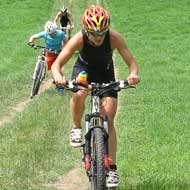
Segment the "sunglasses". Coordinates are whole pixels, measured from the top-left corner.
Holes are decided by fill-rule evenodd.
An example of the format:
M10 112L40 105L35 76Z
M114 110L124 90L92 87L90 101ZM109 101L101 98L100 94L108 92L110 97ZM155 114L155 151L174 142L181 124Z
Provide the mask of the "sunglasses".
M105 30L100 32L94 31L87 31L91 34L93 35L91 36L97 37L101 37L105 36L108 30L108 29Z

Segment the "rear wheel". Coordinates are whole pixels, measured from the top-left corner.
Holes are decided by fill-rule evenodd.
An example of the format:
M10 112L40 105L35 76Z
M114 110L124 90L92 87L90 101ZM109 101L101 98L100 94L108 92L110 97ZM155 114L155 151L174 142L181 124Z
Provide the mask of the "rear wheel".
M92 155L91 165L92 173L92 177L90 177L90 189L93 190L105 190L106 188L106 177L105 172L106 174L104 163L104 134L101 127L97 127L92 130L92 145L91 149Z

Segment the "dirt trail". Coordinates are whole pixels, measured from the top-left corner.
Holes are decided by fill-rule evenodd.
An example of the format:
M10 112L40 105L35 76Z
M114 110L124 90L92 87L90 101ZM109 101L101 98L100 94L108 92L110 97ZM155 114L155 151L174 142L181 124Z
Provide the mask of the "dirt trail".
M87 190L88 185L88 181L87 177L85 173L84 166L83 168L82 163L79 163L65 176L60 176L54 184L47 184L44 186L48 187L52 187L59 190L75 190L80 188L80 190ZM0 127L1 127L5 124L12 121L16 114L20 112L23 112L32 100L28 96L28 98L19 103L15 106L10 108L10 109L9 113L1 118L0 119ZM39 95L48 89L49 89L52 83L52 80L50 79L46 81L45 81L41 87L40 90Z
M58 178L57 182L56 182L53 184L49 184L43 185L46 187L54 188L58 190L76 190L78 189L83 190L87 190L88 188L88 179L84 171L84 168L82 167L82 163L80 163L76 165L75 168L70 171L66 176L62 176Z
M10 108L10 110L7 115L6 115L2 117L0 117L0 127L9 122L11 122L11 121L15 116L18 112L23 112L28 105L32 100L33 99L30 99L29 97L25 99L24 100L13 107ZM46 81L45 81L41 87L40 90L39 94L43 93L45 90L49 89L52 82L52 80L50 79Z

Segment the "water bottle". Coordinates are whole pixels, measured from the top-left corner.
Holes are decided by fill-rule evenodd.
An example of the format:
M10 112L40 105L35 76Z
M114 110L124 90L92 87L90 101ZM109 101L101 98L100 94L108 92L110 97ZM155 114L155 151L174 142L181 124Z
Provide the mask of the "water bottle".
M82 70L78 75L76 79L77 82L82 83L87 83L87 72L84 70Z

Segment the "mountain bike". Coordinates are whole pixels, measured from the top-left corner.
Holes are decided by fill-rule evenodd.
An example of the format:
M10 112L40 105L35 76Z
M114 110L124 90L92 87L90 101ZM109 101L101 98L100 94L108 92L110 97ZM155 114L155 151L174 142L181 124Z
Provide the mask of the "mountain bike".
M32 98L36 95L38 94L40 86L42 82L45 78L46 73L46 69L47 63L45 55L45 51L47 48L42 46L36 45L34 45L33 48L36 49L41 49L43 50L41 55L38 56L37 60L33 74L32 79L32 84L30 94L30 98Z
M79 83L71 81L66 85L65 89L70 90L76 92L81 89L81 87L91 92L91 113L85 115L85 125L86 129L84 146L82 144L83 156L82 160L84 162L86 173L89 179L89 190L103 190L108 189L106 186L106 181L108 176L109 168L109 162L108 137L109 139L108 132L108 116L100 114L100 96L106 92L113 90L117 92L121 91L123 89L130 88L134 88L134 86L129 85L127 80L120 80L122 81L117 81L104 84L95 83L87 84Z
M30 93L30 98L32 98L36 95L38 94L40 87L41 84L44 79L45 79L47 67L47 59L45 55L45 52L48 51L52 53L53 54L58 54L59 52L55 50L50 49L52 48L43 47L45 46L36 45L34 44L33 48L36 49L42 49L42 54L38 56L37 60L33 74L32 79L32 85Z

